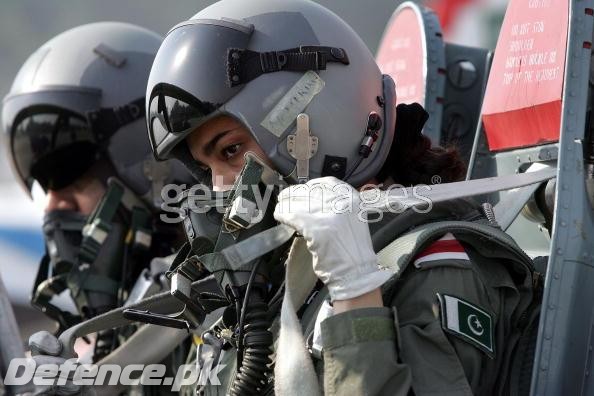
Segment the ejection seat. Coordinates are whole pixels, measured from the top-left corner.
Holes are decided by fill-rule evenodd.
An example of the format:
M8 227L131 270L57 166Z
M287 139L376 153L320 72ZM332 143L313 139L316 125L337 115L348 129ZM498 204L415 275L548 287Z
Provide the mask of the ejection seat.
M423 132L436 144L457 146L467 164L470 158L476 127L478 123L482 99L487 78L491 55L487 50L448 43L444 43L440 24L436 15L429 9L407 0L394 11L381 40L376 58L382 72L391 76L396 83L397 103L420 103L430 114Z
M527 172L549 166L557 167L559 139L560 133L564 67L567 38L567 23L568 7L567 2L529 3L512 0L508 6L494 55L469 162L468 179ZM494 204L497 218L504 229L515 238L523 249L533 257L548 255L552 230L556 179L541 185L534 185L516 190L498 192L482 198ZM566 23L554 23L557 16L564 16ZM547 14L550 9L556 9L557 15Z
M483 196L481 200L492 203L499 223L529 255L548 257L541 315L535 354L530 393L535 395L594 394L594 377L592 369L594 350L594 203L594 117L590 117L592 89L594 85L591 69L594 13L594 0L510 0L493 58L485 51L444 44L437 18L427 9L409 2L403 3L395 12L385 32L377 57L380 68L396 80L398 103L420 102L431 116L423 132L435 143L456 143L469 163L468 179L510 175L551 167L557 170L557 178L549 182Z
M431 10L412 2L408 1L400 5L393 14L382 38L376 58L383 72L391 75L396 82L397 98L398 103L410 103L417 102L423 105L430 115L423 131L435 144L456 146L469 167L468 178L477 178L522 172L535 162L541 162L537 153L520 158L516 152L503 154L496 150L489 150L482 121L481 108L491 65L493 54L485 49L468 47L449 43L444 43L438 18ZM533 257L547 255L552 212L546 209L544 217L539 207L547 208L546 202L553 202L554 183L548 188L536 185L521 190L523 196L509 195L510 200L502 199L506 193L497 193L479 197L479 201L488 202L497 206L503 228L519 239L520 245ZM486 105L497 103L501 95L492 93L495 79L491 79ZM555 148L536 147L534 151L546 150L542 153L544 160L554 160ZM524 207L523 211L529 219L517 216ZM509 129L501 128L499 132L505 135ZM507 158L510 154L514 160L509 164ZM491 127L488 137L496 134ZM534 194L538 188L537 201ZM522 145L521 153L527 149ZM527 227L531 233L524 232ZM514 132L517 136L522 132Z
M557 178L545 183L493 194L484 198L495 204L496 217L504 229L532 256L548 256L540 322L536 344L530 393L535 395L594 394L594 380L591 367L594 342L594 242L594 210L592 202L594 158L593 131L590 114L592 88L591 65L594 0L510 0L494 54L469 164L468 179L507 175L552 167L557 168Z

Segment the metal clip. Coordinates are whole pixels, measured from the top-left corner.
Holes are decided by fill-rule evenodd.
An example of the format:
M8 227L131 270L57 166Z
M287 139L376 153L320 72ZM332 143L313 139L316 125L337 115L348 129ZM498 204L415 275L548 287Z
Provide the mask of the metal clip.
M247 229L259 222L262 218L262 214L258 208L256 203L249 200L241 196L236 197L227 211L223 221L225 222L231 232L241 229Z
M184 276L175 272L171 278L171 294L185 305L185 308L183 312L184 316L192 322L199 324L203 322L206 315L204 308L197 302L196 297L192 292L190 280Z
M308 181L309 177L309 159L313 157L316 153L318 148L318 137L310 135L309 122L308 114L302 113L297 116L297 126L295 134L287 136L287 149L289 153L296 160L296 175L299 183L304 183Z

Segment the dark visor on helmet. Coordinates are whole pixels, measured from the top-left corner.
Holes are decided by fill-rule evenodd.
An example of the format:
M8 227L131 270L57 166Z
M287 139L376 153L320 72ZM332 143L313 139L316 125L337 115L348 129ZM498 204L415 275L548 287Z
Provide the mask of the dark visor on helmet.
M150 94L147 98L147 106L149 135L156 158L164 159L168 157L170 151L194 129L215 114L217 110L234 96L242 87L232 87L228 79L227 66L228 50L235 48L247 48L253 29L251 25L225 20L189 20L172 29L163 41L154 61L148 84Z
M83 89L77 87L58 89L54 87L50 90L17 95L4 101L3 112L4 129L8 137L13 166L25 187L30 191L35 180L46 190L51 189L55 190L65 187L87 171L98 158L100 150L121 127L144 117L144 98L139 98L127 104L113 108L103 108L99 106L101 94L99 90Z
M35 106L27 109L19 114L15 120L11 133L11 150L17 172L29 190L35 180L45 189L59 189L65 187L88 170L97 159L98 153L98 145L86 119L75 113L52 106Z
M179 134L186 134L190 132L202 123L204 119L216 111L219 106L209 103L201 102L182 90L178 89L167 84L161 84L154 89L154 94L150 103L148 119L152 134L156 137L164 136L168 133ZM159 144L161 139L155 140Z

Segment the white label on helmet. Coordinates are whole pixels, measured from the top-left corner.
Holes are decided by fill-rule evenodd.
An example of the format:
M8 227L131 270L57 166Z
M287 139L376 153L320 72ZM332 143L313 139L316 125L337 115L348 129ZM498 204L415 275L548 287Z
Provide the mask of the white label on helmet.
M314 97L323 89L325 84L318 74L313 71L307 71L299 80L281 99L268 114L261 123L261 126L265 128L279 138L295 120L298 114L302 113Z

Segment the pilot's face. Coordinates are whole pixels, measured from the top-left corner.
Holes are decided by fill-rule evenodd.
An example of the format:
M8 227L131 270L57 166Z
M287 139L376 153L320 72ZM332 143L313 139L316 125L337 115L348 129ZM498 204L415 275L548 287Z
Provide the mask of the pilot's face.
M222 191L230 189L245 163L244 154L249 151L253 153L270 164L261 148L248 130L240 123L231 117L227 116L222 116L211 120L194 130L186 139L189 148L193 158L205 169L209 169L212 174L212 183L214 191Z
M45 213L57 210L72 210L84 215L90 215L102 198L106 190L104 185L98 179L88 173L81 176L71 184L64 188L57 190L48 190L46 195L45 208Z

